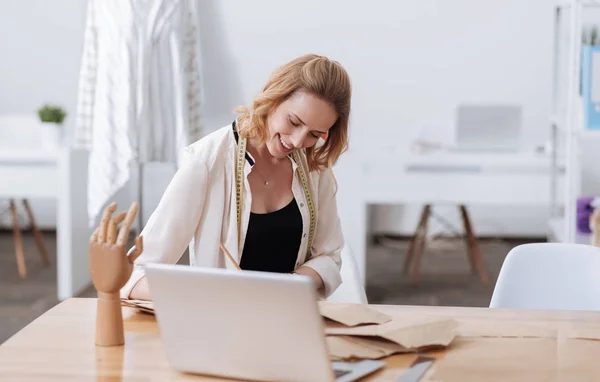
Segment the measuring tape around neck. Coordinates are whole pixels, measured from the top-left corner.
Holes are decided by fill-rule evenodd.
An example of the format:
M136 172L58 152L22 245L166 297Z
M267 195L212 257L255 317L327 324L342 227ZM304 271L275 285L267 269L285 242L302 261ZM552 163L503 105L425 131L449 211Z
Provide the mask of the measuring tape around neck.
M244 170L245 159L247 143L247 139L240 136L239 139L236 160L236 197L237 217L238 241L241 237L241 227L243 198ZM309 210L310 221L309 228L309 238L307 248L306 260L308 260L310 256L310 252L314 236L315 224L316 217L313 199L308 185L308 181L302 165L300 161L300 155L296 150L292 154L294 160L298 166L300 178Z

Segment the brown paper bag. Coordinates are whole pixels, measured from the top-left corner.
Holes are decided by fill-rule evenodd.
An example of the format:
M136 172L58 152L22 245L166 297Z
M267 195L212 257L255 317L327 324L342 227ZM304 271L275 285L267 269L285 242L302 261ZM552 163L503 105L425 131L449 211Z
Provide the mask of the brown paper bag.
M407 352L407 349L395 343L375 337L330 336L326 336L326 341L330 356L332 360L346 360L369 359L379 359L393 354Z
M319 304L319 309L322 316L326 318L340 323L350 327L367 324L382 324L391 321L392 317L368 307L367 305L355 304L346 304L332 303L325 301L321 301Z
M370 325L346 328L342 327L326 327L326 333L328 336L335 335L356 336L363 337L379 337L393 342L405 348L409 351L414 351L432 347L447 347L454 339L458 333L458 321L451 319L431 319L424 322L409 325L392 321L379 325Z

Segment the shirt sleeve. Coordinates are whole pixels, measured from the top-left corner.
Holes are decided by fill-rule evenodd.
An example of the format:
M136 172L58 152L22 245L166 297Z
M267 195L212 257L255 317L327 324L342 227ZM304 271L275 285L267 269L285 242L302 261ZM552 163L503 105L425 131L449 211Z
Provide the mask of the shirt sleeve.
M183 152L181 166L166 189L157 207L150 217L141 234L143 238L143 253L136 259L133 272L129 280L120 292L121 298L129 298L131 291L138 281L144 276L143 265L149 263L176 263L182 256L194 235L202 213L208 182L208 172L206 164L202 161L196 158L190 148L186 148Z
M328 297L338 288L342 281L340 272L341 266L341 252L344 246L344 239L340 219L338 215L336 198L337 186L335 179L331 171L322 171L320 175L318 190L319 195L318 202L316 229L311 250L311 258L303 264L313 269L320 275L324 283L323 297Z

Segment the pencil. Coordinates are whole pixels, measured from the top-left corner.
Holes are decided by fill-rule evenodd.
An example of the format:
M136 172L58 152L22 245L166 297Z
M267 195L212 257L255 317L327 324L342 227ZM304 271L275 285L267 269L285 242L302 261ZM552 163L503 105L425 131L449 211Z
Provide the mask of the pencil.
M236 268L238 270L242 270L229 252L224 246L221 242L220 245L220 247L232 263Z

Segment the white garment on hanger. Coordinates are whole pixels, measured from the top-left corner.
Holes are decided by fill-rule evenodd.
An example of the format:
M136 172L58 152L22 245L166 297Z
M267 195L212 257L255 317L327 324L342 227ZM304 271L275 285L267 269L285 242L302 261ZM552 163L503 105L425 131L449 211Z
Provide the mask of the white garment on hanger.
M89 0L80 78L75 144L90 150L88 184L88 212L92 226L106 202L130 179L131 161L179 163L180 150L201 137L200 110L202 100L198 15L195 0Z

